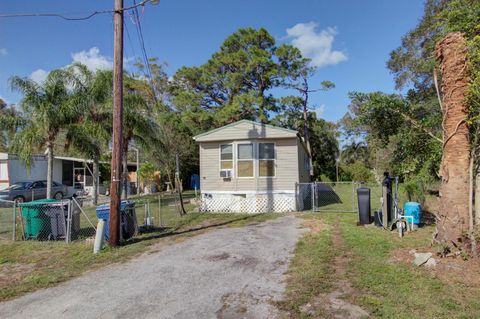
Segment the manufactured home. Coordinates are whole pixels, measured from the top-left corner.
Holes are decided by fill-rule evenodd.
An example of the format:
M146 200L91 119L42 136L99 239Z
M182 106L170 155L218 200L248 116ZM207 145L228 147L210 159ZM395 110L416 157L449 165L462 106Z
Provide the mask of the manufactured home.
M61 156L55 156L53 163L53 180L61 183L67 186L69 190L69 195L74 193L80 191L86 195L91 195L93 188L93 161L80 158ZM47 158L43 155L36 155L32 157L30 168L28 170L23 162L16 155L5 153L0 153L0 190L7 188L10 184L21 181L30 180L42 180L46 179L47 173ZM128 163L129 175L130 182L136 186L136 163ZM99 187L99 192L104 193L105 189L102 185L102 181L110 176L100 176Z
M246 120L236 122L193 137L199 145L200 152L200 184L202 200L201 211L222 212L241 212L248 213L271 212L287 212L296 210L296 184L308 182L309 161L304 143L297 131Z

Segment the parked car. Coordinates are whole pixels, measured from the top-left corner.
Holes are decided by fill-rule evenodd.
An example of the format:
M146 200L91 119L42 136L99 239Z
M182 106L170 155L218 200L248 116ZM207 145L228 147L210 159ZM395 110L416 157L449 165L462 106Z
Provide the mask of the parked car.
M27 181L17 182L12 184L4 190L0 191L0 200L5 200L21 202L25 202L40 199L45 199L47 190L47 181L43 180L37 180L35 181ZM54 181L52 186L52 190L53 198L59 200L67 195L67 186L60 183Z

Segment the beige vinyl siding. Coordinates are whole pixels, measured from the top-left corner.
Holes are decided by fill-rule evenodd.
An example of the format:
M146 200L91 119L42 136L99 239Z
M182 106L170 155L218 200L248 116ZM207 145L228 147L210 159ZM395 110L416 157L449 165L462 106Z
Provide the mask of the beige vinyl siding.
M307 154L305 149L302 143L298 140L298 168L299 182L302 183L308 183L309 181L309 173L305 168L305 161L308 160Z
M195 137L196 142L224 141L227 140L242 140L265 139L291 138L296 137L297 132L295 131L267 125L250 121L240 121L229 126L226 126L199 136Z
M220 169L219 152L219 146L222 144L234 143L236 149L236 142L242 143L246 140L241 141L233 140L217 142L206 142L200 143L200 170L201 186L202 192L228 191L235 192L272 191L295 191L295 182L298 182L298 154L297 137L292 138L270 139L265 139L251 140L255 142L274 142L275 146L276 158L275 177L267 177L237 178L237 173L235 168L233 178L228 180L224 179L219 176ZM258 162L256 158L255 161L255 176L258 176ZM257 150L255 145L255 158L257 157ZM235 149L234 158L236 159L237 155ZM235 161L234 166L237 166Z

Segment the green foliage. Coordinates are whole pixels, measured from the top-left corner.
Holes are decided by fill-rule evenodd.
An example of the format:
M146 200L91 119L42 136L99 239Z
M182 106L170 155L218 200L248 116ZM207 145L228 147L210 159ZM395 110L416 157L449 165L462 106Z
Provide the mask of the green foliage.
M26 119L18 111L14 105L7 106L7 105L4 101L0 99L0 151L4 152L8 150L10 144L14 137L14 134L19 130L25 125Z
M344 181L348 181L371 182L375 182L375 179L371 169L365 166L365 163L361 161L355 161L349 164L342 164L340 167L340 179Z
M337 126L322 119L317 119L316 113L309 113L308 117L314 169L316 179L323 174L331 180L335 179L336 154L338 153ZM283 99L284 103L289 105L286 111L277 115L276 117L272 119L272 124L296 130L303 136L304 132L304 125L302 112L301 99L298 97L289 97Z
M428 98L423 98L411 91L405 98L394 94L386 94L378 92L370 93L351 93L350 96L352 101L348 112L342 120L343 127L347 135L358 136L363 136L368 143L370 150L370 156L367 162L379 171L387 170L402 177L415 176L419 174L432 178L436 178L441 158L441 144L438 140L431 137L427 132L435 136L441 136L441 112L435 101L434 95ZM343 154L341 158L347 158L350 152L354 151L356 147L349 146L348 154Z
M394 75L397 88L403 88L411 84L419 91L426 90L432 87L433 83L432 75L435 62L433 52L436 43L441 36L442 26L439 22L439 14L444 10L448 1L444 0L426 0L425 3L424 15L416 27L402 38L401 46L391 52L387 66Z
M54 144L60 131L70 124L77 120L81 112L81 106L77 104L78 100L73 97L70 87L77 85L65 69L51 71L48 75L46 79L43 83L37 83L30 79L15 76L10 79L12 89L18 91L23 94L21 105L26 120L23 129L15 135L14 140L11 144L11 151L19 155L24 162L29 166L31 161L31 156L37 151L43 152L43 148L47 143Z
M354 142L356 141L351 141L351 143L344 146L341 153L340 158L341 161L347 164L350 164L356 161L361 161L366 164L368 163L369 155L369 151L368 147L364 141Z
M155 167L152 163L148 162L147 162L143 164L142 164L139 169L138 172L139 175L142 180L143 181L148 183L152 182L155 178L155 171L156 171Z
M170 90L173 105L180 111L187 111L192 108L201 114L200 117L209 120L205 113L214 113L215 126L219 126L242 119L258 120L264 122L268 122L270 113L280 112L282 108L278 101L269 91L285 84L287 80L297 76L299 71L304 69L308 61L302 57L299 51L292 46L283 44L277 47L274 38L264 29L245 28L239 30L228 37L221 46L219 51L213 54L210 60L198 67L183 67L176 72Z
M70 66L67 70L69 76L75 80L76 85L74 93L71 98L76 100L76 103L81 106L79 115L80 121L76 121L66 126L65 143L66 151L71 146L83 156L89 159L99 160L102 154L106 149L111 136L112 126L111 112L112 98L112 71L100 71L92 72L84 65L77 63Z

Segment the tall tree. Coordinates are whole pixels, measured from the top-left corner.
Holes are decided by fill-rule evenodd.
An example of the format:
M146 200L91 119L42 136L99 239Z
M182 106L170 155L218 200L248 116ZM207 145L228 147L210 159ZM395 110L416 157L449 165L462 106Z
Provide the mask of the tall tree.
M318 179L322 176L332 180L335 178L335 165L336 153L338 153L338 128L336 124L327 121L323 119L318 119L315 112L308 110L307 119L310 132L311 148L314 171L314 179ZM303 106L303 98L296 96L289 96L281 99L286 111L276 115L271 122L272 124L296 130L303 136L305 136L304 131L305 128L303 115L304 111Z
M77 118L80 112L78 105L71 98L71 92L69 80L69 74L64 70L55 70L50 72L43 83L37 83L31 79L15 76L10 79L12 89L21 92L23 95L21 106L27 118L24 128L15 135L12 145L12 151L16 153L29 165L34 151L41 150L45 147L47 156L47 198L52 198L53 162L54 155L53 152L55 142L60 131L68 125L74 122Z
M71 145L83 155L93 161L93 202L96 206L98 199L99 175L99 164L101 155L106 149L111 136L111 112L112 72L99 70L95 72L88 69L85 65L79 64L74 64L67 69L71 77L75 78L76 86L74 92L75 97L82 112L75 122L67 126L66 131L66 149Z
M15 134L25 123L25 119L20 112L16 109L15 105L8 106L6 102L0 99L0 151L7 151Z
M328 90L334 87L334 83L330 81L323 81L319 88L310 88L309 78L315 73L316 69L308 65L309 61L304 59L302 63L292 72L291 81L286 81L284 85L286 88L295 90L301 95L301 100L303 119L303 134L309 161L309 173L310 181L314 181L315 178L314 173L313 157L311 145L311 135L309 123L309 113L310 105L309 98L311 93Z
M469 132L466 122L468 115L468 108L466 101L468 83L467 70L467 52L466 39L462 33L451 33L438 43L436 49L436 56L439 62L442 76L443 110L443 120L442 125L444 130L442 163L441 168L442 184L440 202L440 211L437 217L437 239L442 242L462 242L462 237L468 230L470 217L469 216L469 189L470 149Z
M460 187L461 182L452 181L452 188L448 185L451 174L446 175L445 169L437 170L444 151L443 159L462 160L458 167L462 172L459 178L465 174L465 158L472 157L476 165L470 165L478 170L479 138L480 88L480 3L476 0L426 0L424 15L416 27L403 37L401 46L392 52L387 66L393 72L398 88L410 87L406 97L395 97L379 93L373 93L366 95L355 94L351 101L362 106L353 106L354 112L363 113L360 127L369 127L374 134L368 133L369 145L378 145L392 147L392 152L403 170L412 175L426 174L432 176L434 171L439 172L442 177L442 201L451 201L449 205L441 205L439 234L438 239L449 244L457 239L459 229L465 229L467 222L464 208L459 204L471 202L465 187L461 187L463 191L453 192L453 185ZM445 72L451 76L446 66L445 49L439 49L440 55L434 53L435 45L448 35L459 31L465 39L464 54L459 54L457 62L462 68L456 69L463 79L458 79L458 90L451 93L445 78ZM464 107L463 113L458 110L445 112L445 103L461 105ZM458 132L454 136L461 141L459 145L452 144L448 133ZM457 120L453 130L445 123L450 122L447 112L453 116L453 121ZM453 103L449 103L453 93L462 95ZM347 116L344 122L357 123L355 117ZM382 125L368 125L378 123L382 116L384 125L381 132ZM462 153L451 152L450 147L461 149ZM450 92L448 96L439 92L441 82L442 92ZM464 133L465 124L468 129L468 137ZM480 205L476 204L477 212L480 216ZM388 119L392 119L397 125L391 125ZM446 64L454 66L454 62L450 61ZM465 79L469 85L465 91ZM476 183L480 185L480 175ZM443 224L448 219L451 223ZM474 186L470 186L470 194ZM454 208L456 202L460 206ZM436 61L435 56L441 57ZM422 139L417 138L421 133ZM379 103L383 99L386 103ZM452 168L458 166L453 163ZM404 161L397 160L403 157Z
M351 143L344 146L342 150L342 161L348 164L355 163L353 162L359 161L363 162L365 164L367 163L369 154L368 153L368 149L367 144L363 141L351 141Z
M137 90L138 86L138 82L143 80L136 79L126 73L124 76L124 99L123 122L123 135L122 139L123 155L122 159L123 173L123 197L126 198L128 191L128 157L129 147L132 142L140 146L145 150L149 150L159 145L159 133L158 126L145 99L141 93Z
M293 71L305 62L298 49L284 44L277 47L274 38L264 29L240 29L228 37L221 46L219 51L214 54L208 62L198 67L183 67L174 75L171 87L172 101L175 108L180 111L186 111L192 109L201 114L200 118L207 118L204 113L215 113L214 119L215 125L219 126L242 119L258 120L267 123L271 114L280 111L281 106L271 92L272 88L281 87L285 79L292 75Z

